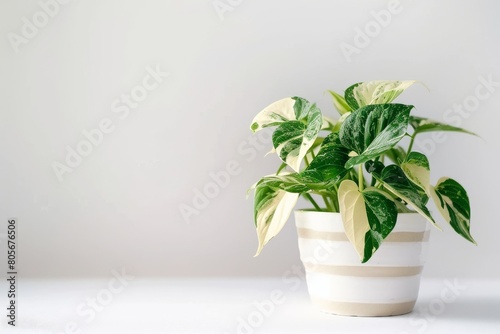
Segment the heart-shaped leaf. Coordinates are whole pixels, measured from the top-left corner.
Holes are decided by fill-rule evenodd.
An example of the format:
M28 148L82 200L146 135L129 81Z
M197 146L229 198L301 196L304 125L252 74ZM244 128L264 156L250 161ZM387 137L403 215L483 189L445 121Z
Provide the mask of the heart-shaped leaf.
M321 112L315 104L311 104L305 99L298 97L293 97L280 100L267 107L256 116L252 123L251 129L255 132L267 127L276 126L278 127L273 134L273 145L279 157L293 169L298 172L302 161L308 150L310 149L323 125L329 126L328 121L322 117ZM331 123L331 127L336 126Z
M291 186L287 190L279 189L287 187L272 183L282 181L285 185L286 182L276 177L271 180L264 179L256 185L254 203L254 216L259 244L255 256L259 255L265 245L275 236L279 233L287 221L292 211L296 204L300 194L290 192Z
M463 237L472 243L476 244L470 232L470 202L466 191L459 183L452 179L444 177L440 179L435 187L431 187L431 192L435 203L443 217L448 221L454 230Z
M350 168L358 164L374 159L390 149L398 143L406 133L410 112L413 106L398 104L383 104L379 105L371 105L360 108L351 114L343 123L339 133L339 137L342 145L358 154L346 163L346 168Z
M282 123L292 120L296 120L294 106L296 101L290 97L275 102L268 106L256 115L252 122L251 129L254 133L266 127L276 126Z
M401 167L394 165L386 166L380 175L373 173L372 175L380 182L381 182L386 189L410 205L430 222L440 229L434 220L426 205L428 198L426 194L418 189L406 176Z
M336 183L342 178L344 177L348 170L345 168L345 164L349 158L349 150L341 145L339 138L337 133L331 133L325 138L319 151L308 167L304 170L303 174L308 175L315 175L318 179L318 181L324 181Z
M359 83L353 85L346 89L345 94L345 102L354 110L367 105L378 104L385 104L390 103L404 91L417 81L374 81Z
M424 154L417 152L410 152L403 163L402 162L401 167L405 174L408 178L410 180L419 187L430 197L430 169L429 162L427 158Z
M340 211L342 218L346 235L358 254L362 262L367 262L380 246L387 235L391 232L395 225L397 220L397 211L395 203L385 194L380 190L373 188L368 188L361 192L358 188L357 184L351 180L344 180L339 187L339 199Z

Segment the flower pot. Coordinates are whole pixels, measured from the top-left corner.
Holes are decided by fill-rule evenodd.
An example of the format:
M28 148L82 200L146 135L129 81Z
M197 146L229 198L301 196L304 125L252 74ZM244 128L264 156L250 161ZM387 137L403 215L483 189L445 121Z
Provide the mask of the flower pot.
M345 234L341 216L337 213L308 211L295 211L295 218L298 234L300 256L305 268L309 294L314 305L324 312L340 315L357 316L384 316L399 315L411 312L418 296L421 275L430 232L429 225L423 217L416 213L399 213L396 226L370 260L363 264L355 250Z

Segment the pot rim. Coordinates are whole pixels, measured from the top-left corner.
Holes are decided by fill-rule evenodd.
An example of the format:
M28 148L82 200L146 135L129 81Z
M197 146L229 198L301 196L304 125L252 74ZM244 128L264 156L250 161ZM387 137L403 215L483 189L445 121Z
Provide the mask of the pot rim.
M309 209L297 209L293 211L296 212L312 213L321 214L327 214L340 215L340 212L323 211L319 211L315 209L311 208ZM398 215L419 215L421 214L415 211L410 211L412 212L398 212Z
M309 228L335 232L339 232L344 231L344 227L341 214L337 212L315 211L317 210L304 209L306 210L294 210L295 225L299 228ZM408 213L398 213L398 216L396 224L391 233L403 231L413 232L422 231L430 230L430 224L427 219L417 212L410 212Z

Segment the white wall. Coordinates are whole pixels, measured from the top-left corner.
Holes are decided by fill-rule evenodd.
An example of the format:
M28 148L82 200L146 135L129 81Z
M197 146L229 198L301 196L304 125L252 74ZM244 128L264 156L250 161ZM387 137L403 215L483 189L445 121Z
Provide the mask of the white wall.
M232 1L232 8L219 16L211 0L198 1L130 0L74 0L61 6L36 33L24 27L23 17L44 24L39 1L1 1L0 6L0 87L2 92L0 127L0 233L5 231L7 217L17 217L20 223L19 240L21 273L33 277L109 275L111 269L123 267L136 275L280 275L299 261L293 222L256 258L252 258L257 244L252 219L252 199L245 200L246 189L261 176L275 171L277 157L263 158L271 143L257 141L253 150L249 125L256 112L277 99L296 94L317 102L325 114L335 115L325 89L341 90L354 82L378 79L418 79L430 87L415 86L398 101L416 105L418 114L441 120L454 118L480 135L482 139L454 134L434 148L430 154L434 181L447 174L461 181L469 190L473 208L472 231L480 246L476 247L459 238L450 228L433 234L426 276L464 276L500 277L496 257L500 226L496 218L500 142L498 136L500 89L498 83L483 100L474 100L475 90L484 77L500 83L500 30L498 1L402 1L387 25L377 30L373 13L388 9L388 1L263 1ZM179 212L181 204L192 205L196 190L211 182L210 172L222 172L230 161L238 162L239 172L188 224ZM107 118L113 128L81 163L59 181L51 165L55 162L64 163L68 146L75 149L85 138L81 131L96 129ZM142 80L156 67L169 74L128 114L120 95L141 92ZM342 43L354 45L357 30L368 28L373 37L348 58L341 51ZM450 107L480 101L459 115Z

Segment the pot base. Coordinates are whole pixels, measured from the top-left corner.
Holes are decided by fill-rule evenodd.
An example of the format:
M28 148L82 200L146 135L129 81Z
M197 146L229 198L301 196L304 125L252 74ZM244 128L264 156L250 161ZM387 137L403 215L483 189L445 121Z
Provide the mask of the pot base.
M412 312L412 311L417 300L407 302L387 304L371 303L338 302L331 301L314 298L311 302L321 311L330 314L343 316L366 317L371 317L394 316L406 314Z

